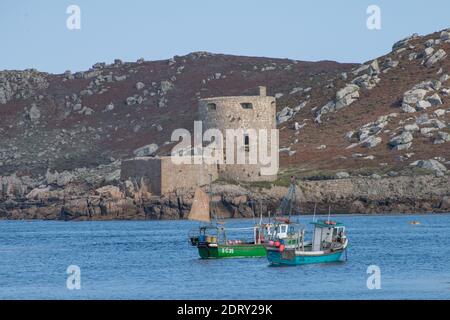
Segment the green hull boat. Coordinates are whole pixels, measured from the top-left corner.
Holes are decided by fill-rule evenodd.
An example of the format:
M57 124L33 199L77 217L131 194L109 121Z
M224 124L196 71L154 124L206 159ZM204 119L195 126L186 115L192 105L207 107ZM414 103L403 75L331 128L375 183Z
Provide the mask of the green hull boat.
M216 216L215 224L211 220L210 197L198 187L195 193L193 203L188 219L205 223L197 229L192 230L189 234L189 239L192 246L197 247L200 258L205 259L236 258L245 258L264 257L267 255L266 248L266 241L270 232L270 224L264 224L261 222L250 227L238 228L224 228L224 222L219 223Z
M229 240L227 233L228 232L234 229L226 229L219 225L214 225L201 226L197 232L192 232L189 238L191 245L197 247L199 255L202 259L236 258L242 258L265 257L267 254L266 248L267 244L263 240L261 231L268 227L264 225L246 228L241 228L238 230L251 230L253 234L253 239L249 241Z
M261 244L248 244L228 245L198 244L198 250L199 254L202 259L232 258L243 258L262 257L266 257L266 247Z

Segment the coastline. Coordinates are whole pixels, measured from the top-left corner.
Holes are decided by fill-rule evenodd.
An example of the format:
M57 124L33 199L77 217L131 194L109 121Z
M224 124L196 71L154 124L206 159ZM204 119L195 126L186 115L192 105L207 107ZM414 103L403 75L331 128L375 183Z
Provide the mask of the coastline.
M0 220L74 220L78 221L135 220L182 220L186 218L192 204L193 190L159 196L147 194L138 188L128 188L124 184L99 185L97 189L90 191L82 180L62 187L55 186L44 189L34 189L26 194L4 197L0 203ZM405 215L446 213L450 212L450 179L446 176L422 175L424 176L407 176L374 178L370 177L357 177L346 179L311 181L300 181L297 196L300 212L313 212L317 204L317 215L327 214L330 207L332 215L340 214L383 215L390 214ZM245 186L221 182L212 185L213 203L218 216L223 219L260 217L262 211L264 217L268 217L268 211L273 216L287 190L284 186L272 186L268 189L257 186Z

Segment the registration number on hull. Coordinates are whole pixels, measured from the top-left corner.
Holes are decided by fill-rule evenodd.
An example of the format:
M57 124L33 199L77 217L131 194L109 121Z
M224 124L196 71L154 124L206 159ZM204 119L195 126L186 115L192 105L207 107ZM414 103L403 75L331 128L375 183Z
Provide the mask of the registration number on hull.
M221 248L221 253L224 254L232 254L234 253L234 249L233 248L223 247L225 248Z

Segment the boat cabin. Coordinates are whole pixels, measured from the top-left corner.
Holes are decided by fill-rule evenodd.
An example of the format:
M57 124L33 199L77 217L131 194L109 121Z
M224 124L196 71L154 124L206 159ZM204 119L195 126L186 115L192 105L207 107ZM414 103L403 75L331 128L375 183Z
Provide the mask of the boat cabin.
M277 225L276 226L275 234L277 235L277 238L282 239L287 238L289 231L290 228L289 224L285 223L281 223Z
M329 249L333 243L342 243L345 238L345 226L341 223L328 220L322 220L311 223L314 225L312 247L312 251L320 251Z
M271 234L270 234L273 238L280 239L285 239L289 237L291 235L297 234L296 225L291 222L288 218L276 218L275 221L276 221L272 228L273 228L273 233L271 229Z

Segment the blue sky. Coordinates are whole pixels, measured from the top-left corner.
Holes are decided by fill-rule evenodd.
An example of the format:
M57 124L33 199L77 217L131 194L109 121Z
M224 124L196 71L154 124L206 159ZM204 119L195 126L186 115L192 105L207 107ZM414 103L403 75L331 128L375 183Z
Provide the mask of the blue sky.
M42 71L60 73L68 69L74 71L85 70L96 62L112 62L116 57L131 62L143 56L146 60L166 59L176 55L183 55L193 51L208 51L217 53L284 58L313 61L324 60L334 60L342 62L363 62L388 52L394 42L413 33L425 34L450 27L450 0L413 1L409 0L316 0L312 1L292 0L141 0L70 0L0 0L0 69L16 69L35 68ZM73 3L81 8L81 30L69 30L66 26L67 15L66 10ZM381 10L381 30L370 30L365 26L368 16L366 12L368 5L378 5Z

